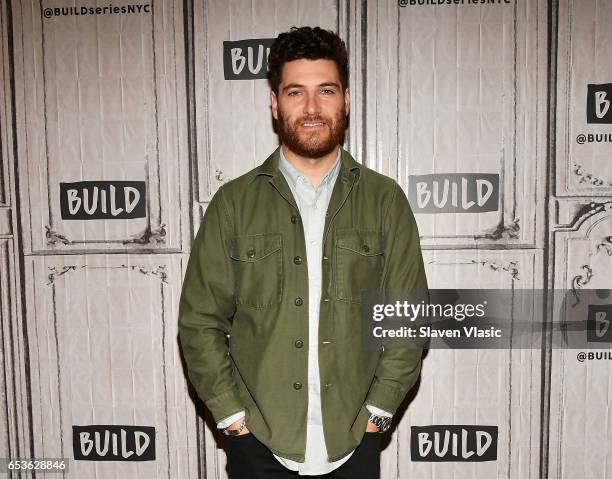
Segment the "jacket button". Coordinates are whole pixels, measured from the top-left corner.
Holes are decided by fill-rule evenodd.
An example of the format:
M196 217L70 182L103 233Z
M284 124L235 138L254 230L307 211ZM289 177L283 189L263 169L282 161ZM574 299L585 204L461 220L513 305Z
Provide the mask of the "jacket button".
M293 260L296 265L298 265L302 263L302 259L301 256L295 256Z
M327 261L329 259L328 256L324 255L322 259L325 261Z
M298 381L293 384L294 389L298 390L301 389L302 385L301 382Z
M294 343L295 347L298 348L302 348L303 346L303 341L301 340L296 340Z
M300 306L303 305L303 299L301 297L297 297L294 302L296 306Z
M325 303L329 303L330 299L329 301L329 297L328 299L327 297L323 299L324 304Z
M362 250L366 253L368 253L370 250L369 246L366 244L365 243L362 247Z
M253 249L249 249L247 252L247 257L252 258L255 256L255 250Z
M294 224L298 223L297 222L297 217L296 215L292 215L291 218L291 222Z

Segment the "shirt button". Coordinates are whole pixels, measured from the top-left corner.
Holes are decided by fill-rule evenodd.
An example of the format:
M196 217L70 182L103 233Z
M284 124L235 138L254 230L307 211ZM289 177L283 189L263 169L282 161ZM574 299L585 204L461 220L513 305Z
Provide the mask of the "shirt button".
M301 382L297 381L298 382L294 382L293 387L297 390L301 389L302 385Z
M297 297L294 302L295 305L298 306L304 305L303 304L303 299L301 297Z
M296 215L292 215L291 218L291 222L294 224L296 224L298 219Z
M255 256L255 250L253 249L249 249L247 252L247 257L252 258Z
M296 265L298 265L302 263L302 259L301 256L295 256L293 260Z
M298 340L295 341L294 344L296 348L302 348L303 346L303 341L298 339Z

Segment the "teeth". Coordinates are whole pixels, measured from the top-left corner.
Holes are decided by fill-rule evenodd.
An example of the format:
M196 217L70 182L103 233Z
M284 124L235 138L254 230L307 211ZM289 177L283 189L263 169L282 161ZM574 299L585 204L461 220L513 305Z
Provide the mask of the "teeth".
M324 123L303 123L303 126L319 126L323 124Z

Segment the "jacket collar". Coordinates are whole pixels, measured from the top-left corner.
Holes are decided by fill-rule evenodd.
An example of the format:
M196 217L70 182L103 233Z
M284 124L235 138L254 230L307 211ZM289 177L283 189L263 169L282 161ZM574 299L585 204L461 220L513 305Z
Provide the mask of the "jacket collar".
M333 219L345 202L354 186L356 185L360 177L362 166L354 160L350 154L341 147L340 170L332 192L325 218L324 235L323 239L324 245L330 230L330 224ZM278 167L278 163L280 152L280 145L265 161L261 166L253 170L253 177L249 179L248 184L251 184L258 176L268 177L268 182L278 191L280 195L294 207L295 211L299 210L289 186L284 176Z
M249 180L247 184L251 184L258 176L266 176L271 177L271 181L278 181L278 177L283 176L278 167L281 146L279 146L261 165L253 170L253 175ZM352 176L354 175L356 180L359 178L362 166L341 146L340 165L340 170L338 175L338 179L344 182L350 182Z

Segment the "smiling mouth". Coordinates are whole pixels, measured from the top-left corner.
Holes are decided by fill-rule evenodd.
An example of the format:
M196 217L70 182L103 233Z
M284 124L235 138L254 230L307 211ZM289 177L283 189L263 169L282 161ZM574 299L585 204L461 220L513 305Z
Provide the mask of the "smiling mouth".
M319 128L325 125L325 123L321 122L303 122L305 123L301 123L301 126L305 128Z

